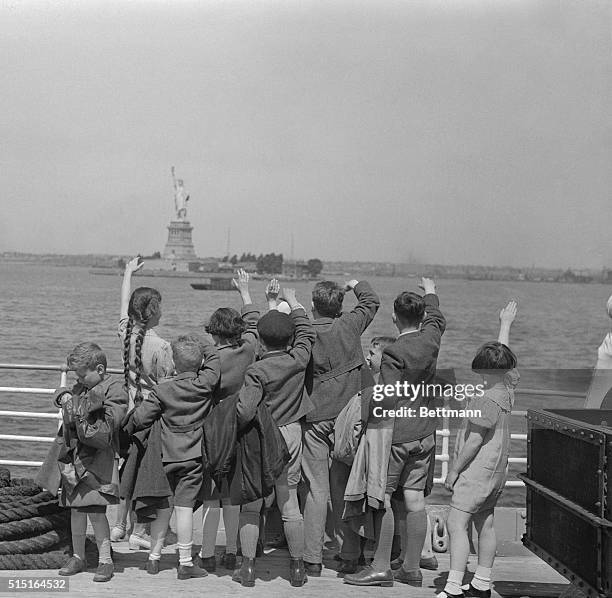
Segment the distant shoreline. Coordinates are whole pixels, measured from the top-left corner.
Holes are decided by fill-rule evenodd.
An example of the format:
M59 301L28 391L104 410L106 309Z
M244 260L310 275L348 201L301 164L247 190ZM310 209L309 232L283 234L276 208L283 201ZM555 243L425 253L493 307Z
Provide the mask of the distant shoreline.
M478 265L449 265L354 261L356 262L328 260L324 262L324 269L320 276L339 277L350 275L409 278L425 275L441 279L454 279L507 281L585 283L612 284L612 269L566 269L554 268L492 266ZM18 252L5 252L0 255L0 263L17 263L27 265L43 265L64 267L117 268L118 261L128 259L132 256L101 254L34 254Z

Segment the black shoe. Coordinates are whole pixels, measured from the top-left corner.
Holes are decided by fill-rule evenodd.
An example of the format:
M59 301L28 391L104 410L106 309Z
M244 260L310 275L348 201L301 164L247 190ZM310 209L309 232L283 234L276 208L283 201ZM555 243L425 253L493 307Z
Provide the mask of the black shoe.
M465 597L484 598L491 598L491 590L480 590L473 587L471 583L466 586L462 586L463 594Z
M401 568L401 567L403 563L403 559L399 558L395 558L397 559L392 560L390 564L392 570L395 571Z
M177 572L177 578L181 580L204 577L208 575L207 571L194 564L190 566L186 565L181 565L179 564Z
M394 572L394 576L395 580L405 584L410 585L416 587L422 587L423 579L422 573L418 570L413 572L408 572L403 569L403 567L401 567Z
M62 576L69 576L74 575L81 572L86 571L86 563L80 558L76 556L72 556L68 561L60 570L59 568L58 574Z
M160 561L158 560L154 560L148 559L143 568L148 573L152 575L155 575L159 573L160 567Z
M352 574L357 572L358 568L358 560L350 560L342 559L338 569L337 568L338 573L347 574Z
M210 573L216 571L216 559L214 555L210 557L203 558L198 555L193 556L194 564Z
M114 567L113 563L99 563L96 573L93 578L93 582L105 582L109 581L113 576L114 571Z
M304 565L307 575L314 577L320 577L322 570L322 563L311 563L304 560Z
M445 591L441 591L436 597L437 598L464 598L464 596L465 596L463 592L460 594L452 594Z
M433 557L424 558L422 557L420 558L419 567L422 569L432 570L434 571L438 569L438 563L437 559L434 555Z
M236 567L236 554L230 553L224 553L221 558L221 565L226 569L233 571Z
M290 558L290 572L289 574L291 586L296 587L300 587L304 585L308 579L307 577L303 559L296 559Z
M352 585L367 586L377 586L392 587L394 582L393 572L390 569L383 572L375 571L370 564L357 573L344 575L344 582Z
M236 569L232 577L232 580L238 582L244 587L253 587L255 584L255 559L251 559L243 557L241 569Z
M280 533L269 541L266 542L266 547L271 548L277 549L281 548L285 548L288 546L286 538L284 534Z

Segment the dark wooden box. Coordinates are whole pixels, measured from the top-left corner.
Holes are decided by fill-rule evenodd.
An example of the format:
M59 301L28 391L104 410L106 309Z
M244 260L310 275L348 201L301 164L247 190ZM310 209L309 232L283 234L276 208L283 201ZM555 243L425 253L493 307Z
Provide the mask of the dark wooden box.
M612 497L612 426L612 411L576 409L569 410L528 410L528 470L526 475L520 477L525 481L527 493L527 523L523 543L571 581L577 584L587 595L612 596L612 520L609 502Z

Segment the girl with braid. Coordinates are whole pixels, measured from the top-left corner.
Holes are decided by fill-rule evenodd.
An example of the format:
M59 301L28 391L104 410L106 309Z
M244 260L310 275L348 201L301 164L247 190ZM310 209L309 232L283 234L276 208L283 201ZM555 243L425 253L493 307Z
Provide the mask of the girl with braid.
M144 264L138 255L126 264L121 291L120 319L118 333L123 343L123 357L125 384L129 397L128 413L135 406L139 405L155 385L173 375L174 365L170 343L158 336L154 329L159 323L161 316L161 294L154 288L140 287L131 292L131 275ZM120 506L118 520L111 533L111 541L119 541L125 536L127 525L127 515L130 501L126 499ZM135 523L129 540L130 549L150 549L150 541L146 538L145 524Z

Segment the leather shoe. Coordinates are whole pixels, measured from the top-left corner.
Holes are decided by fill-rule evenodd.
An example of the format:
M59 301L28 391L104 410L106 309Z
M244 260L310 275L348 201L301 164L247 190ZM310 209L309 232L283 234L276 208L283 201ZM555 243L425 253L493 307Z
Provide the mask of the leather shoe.
M358 568L358 560L352 560L342 559L338 568L337 571L342 574L352 574L357 572Z
M348 574L344 576L344 582L352 585L367 586L380 586L389 587L393 586L394 580L393 573L390 569L386 571L382 572L374 570L370 564L356 574Z
M438 564L437 557L433 556L428 558L420 558L419 567L422 569L433 570L437 570L439 565Z
M232 553L224 553L221 558L221 565L226 569L233 571L236 567L236 554Z
M322 570L322 563L311 563L304 560L304 565L307 575L314 577L320 577Z
M423 579L422 574L420 570L408 572L401 567L394 573L395 580L405 584L410 585L416 587L422 587Z
M76 556L72 556L68 561L60 570L59 568L58 574L62 576L69 576L74 575L81 572L86 571L86 563L80 558Z
M113 576L114 571L114 567L113 563L99 563L96 573L93 578L93 582L105 582L109 581Z
M491 590L480 590L473 587L471 583L470 584L462 587L463 593L465 597L482 598L491 598Z
M186 565L178 565L177 578L183 580L193 578L197 578L204 577L208 575L207 571L194 564L190 566Z
M253 587L255 584L255 559L243 557L241 568L236 570L232 576L232 580L238 582L244 587Z
M193 559L194 564L201 568L206 570L208 572L214 572L216 569L216 559L214 555L210 557L203 558L196 554Z
M158 560L154 560L148 559L144 566L144 570L148 573L152 575L155 575L159 573L160 567L160 561Z
M307 577L303 559L300 558L296 559L290 558L290 572L289 574L291 586L296 587L301 587L306 583L308 579Z

